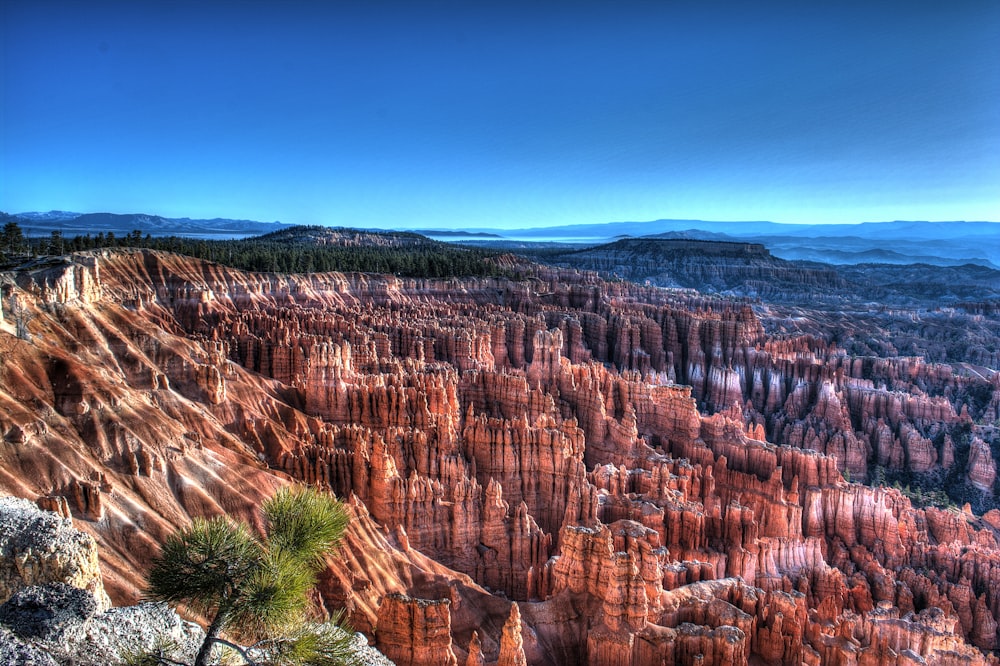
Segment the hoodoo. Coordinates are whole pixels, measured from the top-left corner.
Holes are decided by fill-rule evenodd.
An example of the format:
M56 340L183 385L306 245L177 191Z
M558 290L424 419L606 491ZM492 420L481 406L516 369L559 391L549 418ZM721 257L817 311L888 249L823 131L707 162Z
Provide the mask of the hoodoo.
M226 513L253 523L259 503L290 480L313 484L343 497L354 515L340 555L331 559L319 589L326 608L345 608L353 625L400 664L835 664L996 663L1000 609L1000 519L989 508L996 480L995 436L981 420L998 402L995 383L910 357L860 358L810 336L770 336L747 304L597 278L589 273L537 268L531 281L484 278L437 280L359 274L260 275L153 251L102 251L3 277L3 303L16 299L32 315L25 336L0 323L0 491L57 510L97 543L106 591L117 604L136 601L149 559L167 533L197 517ZM884 486L907 475L937 475L978 493L975 508L940 508L913 489Z

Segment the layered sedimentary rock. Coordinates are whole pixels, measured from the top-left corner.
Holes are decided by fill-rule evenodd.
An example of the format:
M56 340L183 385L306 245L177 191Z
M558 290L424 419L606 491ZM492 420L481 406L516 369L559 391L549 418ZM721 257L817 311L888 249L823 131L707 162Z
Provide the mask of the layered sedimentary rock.
M522 626L519 608L517 603L512 603L511 608L511 613L503 627L501 639L498 666L527 666L526 656L523 649Z
M793 263L773 256L763 245L756 243L680 239L628 238L611 243L561 255L553 253L545 259L556 265L594 270L639 282L649 281L661 286L694 288L703 291L726 291L763 296L779 296L797 287L801 289L803 285L844 286L844 280L832 269Z
M415 599L401 594L388 594L383 600L379 611L378 648L398 666L409 666L435 663L444 666L457 666L457 659L452 649L450 603L448 599L436 600Z
M996 476L996 467L989 446L981 439L974 437L970 444L969 458L967 472L967 477L970 483L980 489L991 493Z
M0 488L59 510L98 540L109 591L117 600L136 595L146 561L164 535L196 516L226 513L258 522L255 507L279 485L296 480L331 490L349 502L354 518L341 551L320 586L326 608L345 607L352 621L395 658L411 663L645 664L650 663L985 663L998 641L1000 561L996 516L916 506L899 490L848 483L880 475L950 475L986 497L995 479L991 432L982 421L994 384L913 358L858 358L808 336L771 338L746 304L597 279L593 275L537 269L533 280L419 280L361 274L251 275L158 252L88 254L97 283L87 293L46 295L59 280L24 274L4 288L33 307L29 340L3 333ZM88 298L95 288L104 296L99 307Z

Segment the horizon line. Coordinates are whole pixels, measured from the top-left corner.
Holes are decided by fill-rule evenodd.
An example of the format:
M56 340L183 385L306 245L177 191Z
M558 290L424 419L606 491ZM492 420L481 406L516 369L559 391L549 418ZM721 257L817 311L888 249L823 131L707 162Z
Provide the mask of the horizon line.
M714 224L770 224L782 226L821 227L846 226L858 226L868 224L917 223L938 224L1000 224L1000 220L971 219L943 219L935 220L921 219L863 220L855 222L784 222L761 219L712 219L681 217L668 217L645 220L614 220L602 222L582 222L527 226L477 226L460 229L452 227L421 225L384 225L378 224L358 226L336 223L286 222L279 220L267 221L242 217L228 217L217 215L202 217L187 215L172 218L159 213L135 212L122 213L105 210L83 212L60 209L51 209L46 211L34 210L7 214L12 216L41 215L57 213L79 216L104 214L122 216L142 216L157 217L168 220L182 220L201 221L221 220L292 226L314 226L368 229L446 231L510 231L565 228L570 227L593 227L615 225L684 222Z

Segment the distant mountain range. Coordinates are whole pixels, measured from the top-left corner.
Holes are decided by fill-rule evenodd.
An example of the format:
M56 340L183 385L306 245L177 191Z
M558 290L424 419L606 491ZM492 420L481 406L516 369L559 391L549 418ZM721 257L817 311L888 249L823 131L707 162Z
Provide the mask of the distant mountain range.
M110 232L116 235L125 235L135 230L154 236L180 236L214 239L237 238L268 234L294 225L277 222L269 223L246 220L237 220L220 218L208 219L172 218L146 214L79 213L62 211L17 213L6 217L17 222L28 236L48 235L53 231L59 231L66 237Z
M972 264L1000 269L1000 223L980 221L929 222L925 221L902 221L828 225L784 224L762 221L721 222L698 220L663 220L642 222L618 222L515 229L488 228L420 230L416 233L441 241L515 250L569 244L578 247L598 245L624 238L665 238L762 243L776 258L851 265L876 263L901 265L919 263L941 266ZM21 213L4 217L16 220L29 236L42 236L58 230L65 236L102 233L127 234L137 229L153 236L177 236L224 239L263 235L294 226L278 222L267 223L247 220L171 218L146 214L79 213L63 211Z
M513 243L564 241L582 245L595 245L629 237L678 238L762 243L777 257L790 260L818 261L836 264L886 263L893 264L927 263L933 265L952 266L970 263L993 268L1000 268L1000 222L948 222L902 221L829 225L783 224L762 221L720 222L697 220L659 220L646 222L622 222L523 229L473 229L469 231L497 234L503 241L476 241L477 245Z

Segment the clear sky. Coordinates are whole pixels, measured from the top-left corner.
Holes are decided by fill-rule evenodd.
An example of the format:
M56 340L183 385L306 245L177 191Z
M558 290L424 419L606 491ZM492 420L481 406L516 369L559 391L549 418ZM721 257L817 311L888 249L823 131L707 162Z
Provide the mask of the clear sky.
M508 227L672 218L793 222L853 222L897 219L1000 220L1000 3L994 0L814 2L809 1L597 2L329 2L246 2L4 0L0 5L2 62L0 134L0 210L11 212L57 209L387 227Z

